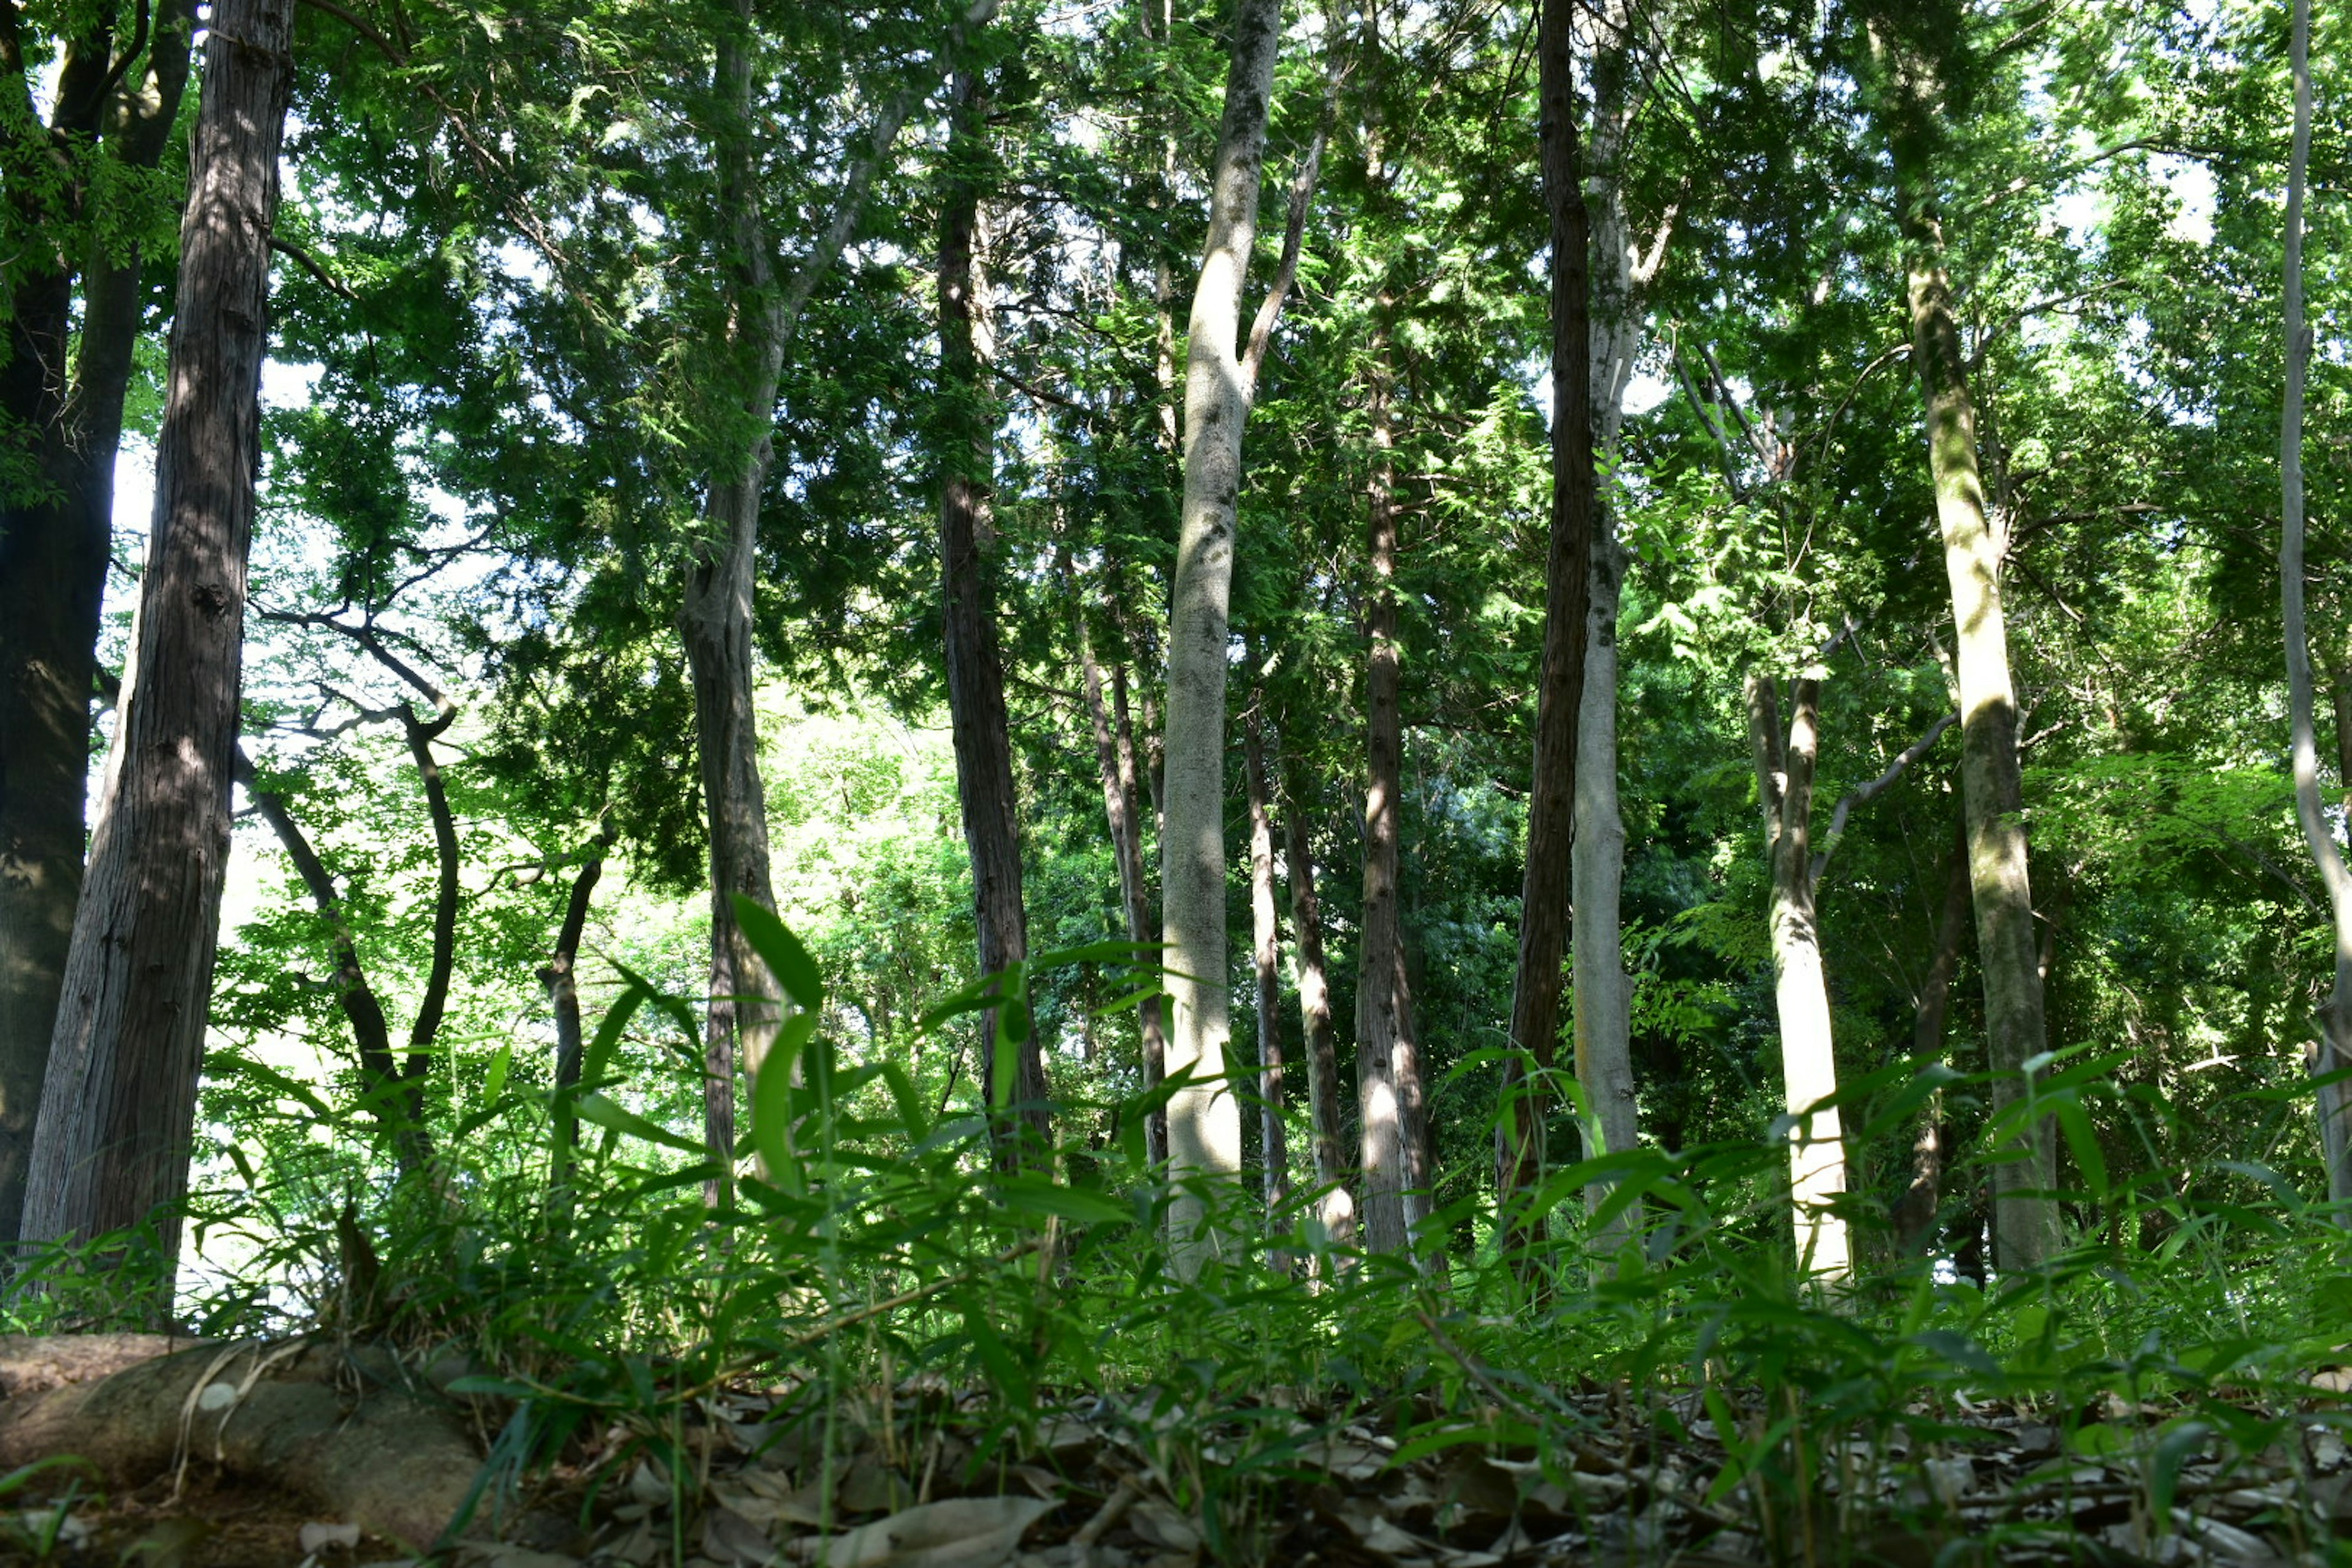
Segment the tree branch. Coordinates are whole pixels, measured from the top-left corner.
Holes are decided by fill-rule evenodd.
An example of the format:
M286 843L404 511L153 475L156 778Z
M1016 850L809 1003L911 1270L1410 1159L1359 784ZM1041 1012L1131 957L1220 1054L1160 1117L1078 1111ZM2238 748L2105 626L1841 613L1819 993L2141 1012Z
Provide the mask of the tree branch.
M1948 729L1958 721L1958 713L1951 712L1941 716L1909 747L1900 753L1879 776L1848 793L1834 807L1830 826L1811 864L1810 878L1817 886L1843 832L1850 814L1855 807L1865 805L1892 785L1911 764L1924 756Z

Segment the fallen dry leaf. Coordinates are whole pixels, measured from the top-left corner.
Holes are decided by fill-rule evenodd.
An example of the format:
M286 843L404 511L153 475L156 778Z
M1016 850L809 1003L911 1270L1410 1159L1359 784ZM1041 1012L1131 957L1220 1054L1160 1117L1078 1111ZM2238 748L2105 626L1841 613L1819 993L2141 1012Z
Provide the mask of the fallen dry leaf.
M794 1548L796 1553L805 1551L818 1568L994 1568L1011 1559L1024 1532L1055 1506L1042 1500L1006 1498L958 1499L915 1507L825 1541Z

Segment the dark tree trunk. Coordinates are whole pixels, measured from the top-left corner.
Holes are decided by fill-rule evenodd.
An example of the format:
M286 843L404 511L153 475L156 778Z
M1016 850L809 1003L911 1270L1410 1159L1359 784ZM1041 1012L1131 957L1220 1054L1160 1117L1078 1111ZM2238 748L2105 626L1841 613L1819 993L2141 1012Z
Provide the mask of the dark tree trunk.
M1366 742L1367 788L1364 822L1362 917L1356 1021L1365 1246L1374 1250L1402 1254L1430 1210L1424 1098L1406 967L1399 888L1402 776L1399 626L1394 579L1398 540L1388 345L1383 332L1372 346L1369 409L1374 463L1368 492L1368 553L1372 594L1367 607Z
M1353 1240L1356 1207L1346 1184L1348 1166L1334 1026L1311 848L1308 804L1312 797L1302 755L1295 749L1288 755L1285 770L1286 875L1289 884L1308 1098L1318 1215L1331 1243L1344 1247Z
M557 1044L553 1084L558 1092L551 1181L558 1189L568 1187L578 1122L562 1091L578 1086L583 1068L584 1033L577 984L577 963L594 889L601 878L611 840L608 833L601 836L575 876L549 964L540 975L549 993L556 1026Z
M1270 1225L1288 1198L1288 1154L1283 1113L1284 1064L1279 1021L1279 939L1274 882L1273 833L1269 810L1262 691L1245 716L1245 767L1250 826L1254 966L1258 1056L1263 1194Z
M1539 680L1520 934L1509 1039L1525 1057L1504 1069L1506 1120L1499 1137L1496 1185L1510 1243L1524 1245L1538 1218L1514 1209L1515 1198L1532 1184L1544 1161L1541 1100L1523 1087L1527 1067L1547 1072L1554 1061L1559 1033L1563 961L1570 921L1578 714L1582 693L1596 489L1591 418L1589 216L1582 187L1572 68L1574 0L1543 0L1538 37L1542 180L1549 222L1551 343L1551 505L1545 638Z
M977 72L958 71L951 85L953 107L942 202L938 289L940 353L938 420L940 494L940 539L948 696L964 835L973 872L979 963L982 974L1006 974L1026 959L1019 823L1002 662L983 537L988 531L995 419L981 333L986 312L975 258L979 207L976 163L985 155L985 103ZM999 1013L992 1009L980 1016L985 1086L1001 1168L1037 1163L1050 1151L1052 1131L1041 1050L1034 1029L1017 1047L1012 1083L1002 1083L994 1045Z
M278 162L291 81L292 0L219 0L208 38L201 110L194 138L165 408L158 448L155 518L117 733L74 931L26 1192L24 1235L38 1239L88 1237L153 1218L163 1259L175 1258L225 871L240 685L247 567L259 454L258 380L267 341L270 235L278 200ZM169 1312L169 1282L155 1307Z
M111 532L114 468L142 310L142 256L134 247L127 255L102 249L83 268L79 348L70 385L64 375L74 258L60 253L34 261L10 304L8 360L0 372L0 442L19 443L50 489L49 500L19 500L0 481L0 950L10 956L0 967L0 1249L16 1240L29 1153L82 877L96 652ZM59 78L53 132L98 141L104 157L128 170L153 170L167 144L187 76L194 4L182 0L162 6L150 29L146 68L110 98L101 89L112 39L105 26L72 43ZM43 227L32 182L9 192L28 233ZM87 194L75 188L64 199L77 208ZM62 230L71 213L54 214Z
M1937 924L1933 956L1921 986L1915 1015L1913 1054L1920 1059L1940 1055L1943 1048L1951 993L1970 918L1971 902L1965 826L1958 832L1947 861L1944 896ZM1930 1244L1940 1202L1944 1149L1942 1103L1940 1092L1925 1105L1913 1148L1911 1183L1894 1206L1893 1219L1898 1252L1914 1256Z
M1136 859L1133 885L1137 891L1128 912L1131 942L1157 945L1160 935L1144 887L1139 812L1138 745L1130 713L1125 665L1113 665L1111 679L1118 778ZM1165 992L1145 1000L1139 1008L1145 1087L1155 1087L1165 1076L1166 1032ZM1165 1110L1154 1110L1146 1120L1147 1162L1155 1169L1164 1166L1168 1154ZM1152 796L1155 822L1159 816L1159 795L1155 785Z

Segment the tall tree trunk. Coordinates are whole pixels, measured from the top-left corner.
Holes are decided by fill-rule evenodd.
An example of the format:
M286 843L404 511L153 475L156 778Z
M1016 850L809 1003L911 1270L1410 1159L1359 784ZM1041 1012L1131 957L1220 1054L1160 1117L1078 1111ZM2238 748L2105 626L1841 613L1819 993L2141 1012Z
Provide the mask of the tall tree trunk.
M1250 854L1261 1131L1264 1200L1270 1226L1289 1199L1288 1154L1283 1110L1284 1061L1279 1018L1279 939L1274 882L1274 856L1263 720L1264 699L1261 692L1245 718L1245 763L1251 840Z
M1913 1056L1921 1060L1942 1055L1952 983L1957 973L1971 904L1965 826L1958 831L1947 865L1944 897L1936 927L1932 959L1922 982L1915 1011ZM1910 1184L1894 1206L1893 1217L1897 1250L1906 1256L1917 1255L1933 1240L1933 1229L1941 1200L1944 1136L1942 1098L1939 1090L1923 1108L1913 1148Z
M554 1016L557 1043L553 1077L558 1094L551 1181L558 1190L569 1187L578 1121L561 1091L578 1086L583 1068L585 1037L577 983L578 958L595 887L601 879L612 838L609 827L603 829L574 877L550 962L541 973Z
M1893 92L1887 127L1901 201L1913 357L1923 392L1927 443L1954 613L1963 744L1961 776L1996 1116L2020 1102L2029 1090L2025 1064L2045 1049L2046 1029L2032 903L2014 700L2000 592L2000 563L2005 545L1988 507L1978 452L1975 413L1944 255L1942 224L1934 191L1934 161L1943 88L1931 60L1900 32L1926 26L1922 17L1905 16L1901 28L1883 17L1872 24L1872 44ZM2062 1243L2054 1198L2055 1143L2049 1117L2030 1121L2018 1136L2022 1147L1993 1167L1997 1268L2027 1271L2045 1265Z
M35 448L49 495L20 500L0 496L0 1250L16 1241L26 1169L82 878L93 699L103 586L110 551L114 470L143 300L142 253L134 243L126 253L101 244L84 266L78 354L69 385L61 372L70 333L71 258L59 254L28 268L10 304L8 361L0 370L0 411ZM127 171L153 171L169 142L188 72L194 0L163 5L151 25L145 68L109 97L102 89L113 38L104 25L71 44L57 86L52 134L98 140L103 156ZM20 207L39 198L34 181L9 195ZM77 187L66 199L79 206L89 194Z
M39 1240L88 1237L152 1219L164 1266L176 1260L226 855L239 698L247 567L259 456L258 389L267 336L271 231L278 195L278 156L292 79L292 0L218 0L207 42L201 108L194 133L164 413L158 445L154 521L119 720L74 930L26 1192L23 1234ZM170 1275L154 1304L159 1318L170 1311Z
M940 384L939 387L940 546L949 704L964 835L971 865L979 963L982 974L1008 974L1027 959L1018 809L992 589L982 539L990 524L995 405L989 387L982 274L975 258L979 214L978 164L986 156L985 102L978 72L959 69L954 75L939 260ZM1011 1083L1002 1083L994 1047L1000 1012L992 1008L980 1016L985 1091L1001 1169L1045 1160L1053 1135L1041 1048L1033 1028L1016 1047Z
M754 564L762 492L773 453L773 413L781 377L806 305L856 230L866 196L908 117L928 94L928 84L906 89L878 110L865 147L849 159L826 227L815 237L788 284L779 284L771 258L774 240L763 210L753 105L755 24L751 0L735 0L724 18L714 66L716 199L728 252L727 331L716 358L740 395L739 422L719 436L677 619L695 699L698 756L710 843L712 948L705 1043L705 1130L707 1144L721 1173L706 1193L717 1204L731 1190L737 1070L757 1073L780 1021L772 980L738 927L732 900L739 895L772 906L769 841L759 763L753 652ZM942 68L996 12L998 0L971 0L938 56Z
M1622 964L1621 900L1625 840L1618 793L1618 619L1627 554L1617 539L1614 497L1596 485L1583 688L1578 712L1572 876L1571 956L1575 1066L1601 1147L1588 1152L1622 1152L1638 1146L1639 1131L1630 1035L1631 979ZM1591 395L1595 450L1612 466L1620 443L1625 391L1644 331L1641 296L1662 263L1674 214L1669 210L1645 258L1636 256L1626 209L1622 169L1635 104L1630 9L1619 0L1596 17L1591 183L1599 189L1592 245ZM1594 1251L1606 1267L1643 1228L1636 1208L1591 1238ZM1586 1187L1588 1213L1601 1208L1614 1183L1602 1180Z
M1312 855L1307 804L1312 797L1300 751L1288 752L1285 765L1286 827L1286 872L1291 897L1297 990L1300 1004L1304 1055L1307 1076L1312 1157L1318 1193L1316 1214L1330 1244L1345 1247L1354 1239L1356 1208L1345 1182L1348 1167L1334 1027Z
M1852 1256L1848 1227L1834 1205L1847 1186L1840 1113L1835 1108L1814 1109L1838 1088L1832 1026L1816 917L1811 829L1818 743L1820 681L1801 675L1794 684L1786 746L1781 745L1775 682L1752 675L1747 684L1752 747L1766 827L1766 848L1771 870L1769 924L1783 1062L1786 1111L1792 1120L1790 1159L1795 1240L1801 1270L1833 1281L1850 1274Z
M1579 715L1584 686L1595 484L1591 410L1589 215L1582 186L1572 68L1574 0L1543 0L1538 37L1543 187L1550 228L1551 496L1545 638L1540 672L1519 940L1509 1039L1537 1073L1549 1072L1554 1060L1571 890ZM1508 1237L1524 1243L1537 1219L1514 1206L1539 1172L1543 1158L1543 1117L1539 1099L1518 1089L1523 1068L1515 1062L1505 1072L1506 1110L1498 1135L1497 1189Z
M1129 941L1141 947L1157 943L1144 873L1134 749L1128 716L1123 668L1114 669L1111 684L1117 696L1116 716L1106 704L1104 675L1095 655L1085 607L1079 600L1065 560L1064 581L1069 584L1082 664L1084 689L1094 735L1099 779L1108 828L1120 877L1122 908ZM1166 1047L1160 995L1145 996L1137 1010L1145 1087L1158 1083L1163 1075ZM1167 1132L1164 1111L1155 1110L1146 1118L1147 1162L1156 1168L1165 1163Z
M2312 668L2305 623L2305 505L2302 445L2306 376L2312 341L2305 319L2303 269L2304 212L2311 131L2308 0L2294 0L2291 45L2294 108L2284 243L2284 294L2286 372L2281 437L2283 531L2279 558L2290 710L2292 764L2298 818L2327 892L2335 937L2335 973L2330 1003L2309 1062L2315 1077L2352 1069L2352 878L2325 813L2318 783ZM2322 1083L2317 1099L2320 1146L2331 1202L2338 1205L2338 1222L2352 1227L2352 1082Z
M1192 1278L1217 1246L1206 1222L1211 1192L1239 1173L1239 1107L1224 1075L1229 1040L1223 822L1223 771L1229 606L1244 426L1250 405L1238 348L1241 298L1255 230L1258 195L1281 19L1280 0L1240 0L1234 17L1232 58L1213 171L1209 236L1189 323L1185 400L1183 502L1170 620L1162 886L1173 1005L1167 1069L1212 1080L1181 1088L1169 1105L1170 1172L1181 1189L1171 1206L1171 1260L1180 1277Z
M1394 584L1398 534L1391 399L1393 380L1387 333L1376 326L1368 356L1370 382L1367 401L1373 458L1367 497L1370 596L1367 604L1366 762L1361 919L1356 1022L1364 1241L1370 1250L1402 1254L1430 1210L1425 1105L1406 965L1399 892L1402 774L1399 616Z

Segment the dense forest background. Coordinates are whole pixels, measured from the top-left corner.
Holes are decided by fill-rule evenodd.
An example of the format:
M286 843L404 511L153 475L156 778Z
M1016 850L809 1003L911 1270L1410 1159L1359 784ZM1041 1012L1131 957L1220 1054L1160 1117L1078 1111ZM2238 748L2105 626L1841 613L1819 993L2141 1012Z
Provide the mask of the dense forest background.
M0 0L0 1203L20 1328L176 1322L216 1338L325 1323L467 1338L502 1369L605 1366L595 1400L635 1398L623 1351L789 1361L860 1302L890 1301L888 1352L1013 1394L1207 1354L1209 1384L1445 1387L1517 1429L1564 1420L1510 1378L1798 1375L1726 1324L1769 1301L1789 1343L1890 1380L2072 1377L2222 1331L2270 1349L2179 1367L2300 1377L2343 1340L2352 1064L2352 561L2344 12L2261 3L1102 0L433 4L382 0Z

